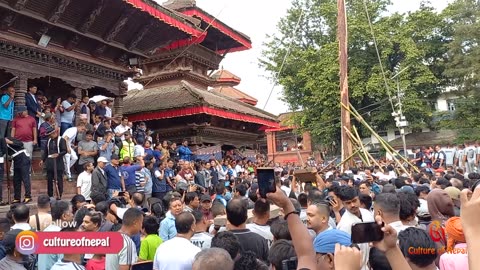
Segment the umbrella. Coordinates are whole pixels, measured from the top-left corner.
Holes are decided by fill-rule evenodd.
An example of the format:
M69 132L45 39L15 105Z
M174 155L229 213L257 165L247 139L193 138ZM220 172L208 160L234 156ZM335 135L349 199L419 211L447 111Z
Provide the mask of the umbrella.
M99 102L100 102L104 100L113 100L113 98L104 96L102 95L97 95L95 96L89 99L91 100L88 101L92 101L96 103Z

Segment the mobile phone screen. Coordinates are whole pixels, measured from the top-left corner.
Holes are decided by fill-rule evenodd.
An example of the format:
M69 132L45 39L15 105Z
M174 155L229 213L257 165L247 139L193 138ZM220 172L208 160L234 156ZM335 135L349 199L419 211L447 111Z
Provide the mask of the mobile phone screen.
M377 242L382 240L384 236L384 232L380 229L383 228L375 222L369 222L367 223L358 223L353 225L351 233L352 231L351 237L352 243L364 243Z
M257 168L257 174L259 189L260 196L265 199L267 193L272 193L276 191L275 178L274 168Z

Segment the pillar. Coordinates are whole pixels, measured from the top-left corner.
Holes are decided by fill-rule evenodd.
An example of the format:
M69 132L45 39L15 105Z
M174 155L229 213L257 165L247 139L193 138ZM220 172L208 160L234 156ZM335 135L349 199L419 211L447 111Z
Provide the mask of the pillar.
M124 108L123 101L123 96L118 96L114 98L113 113L113 117L119 116L123 116L123 106Z
M303 149L306 151L312 151L312 141L311 136L309 132L304 132L302 136L303 138Z
M275 132L267 132L267 143L268 159L274 159L275 154L276 150L276 136Z
M28 84L28 75L24 73L20 73L18 74L14 74L19 77L18 78L15 84L15 107L20 106L25 106L26 104L25 96L27 92Z
M80 123L80 119L81 109L82 108L78 107L75 110L75 119L74 124L77 125ZM77 100L82 98L82 95L84 91L83 89L76 87L73 92L73 94L75 94L77 98Z

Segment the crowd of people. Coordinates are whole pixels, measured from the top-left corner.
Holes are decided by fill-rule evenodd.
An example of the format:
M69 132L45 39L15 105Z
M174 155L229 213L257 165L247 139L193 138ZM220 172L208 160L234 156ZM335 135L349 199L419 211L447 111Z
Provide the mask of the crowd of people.
M185 139L178 148L175 143L153 138L144 122L135 127L126 117L114 119L106 101L96 107L85 97L77 101L75 95L56 102L54 109L43 105L31 116L31 105L16 107L17 116L13 117L13 98L10 87L1 99L0 116L8 109L12 112L11 134L0 140L0 149L12 156L15 188L14 201L6 218L0 218L0 269L153 269L157 270L192 269L198 270L269 269L480 269L480 236L478 209L480 205L479 173L463 169L460 163L448 164L440 150L431 153L432 162L428 164L426 155L416 155L417 170L399 171L393 163L379 161L377 166L358 166L342 172L335 167L319 169L314 182L307 182L295 175L295 167L274 165L276 191L260 197L256 169L269 164L263 159L252 160L236 156L227 156L223 159L196 160ZM123 238L123 246L118 254L40 254L33 256L23 256L15 245L16 236L23 230L54 232L120 232ZM29 143L40 148L47 175L49 193L38 196L36 212L30 210L29 171L31 155ZM382 229L384 239L371 243L352 244L352 225L363 222L376 222ZM76 180L77 194L70 201L62 200L64 177L66 182ZM29 118L31 137L24 137L24 126L15 124L16 118ZM42 104L34 86L27 93L37 105ZM24 181L26 196L21 203L19 184ZM281 215L273 215L272 204L281 208ZM9 122L5 125L0 118L0 126L7 135Z

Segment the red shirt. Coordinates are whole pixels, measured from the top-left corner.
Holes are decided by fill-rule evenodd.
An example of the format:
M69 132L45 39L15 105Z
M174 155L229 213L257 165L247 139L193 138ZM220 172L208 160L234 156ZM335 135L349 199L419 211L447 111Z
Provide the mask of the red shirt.
M96 259L90 259L86 264L85 269L88 270L105 270L105 257L102 257L100 260Z
M28 115L27 117L21 117L17 116L13 119L12 124L12 128L15 128L15 138L23 142L31 142L34 140L33 133L33 129L37 129L37 125L36 121L33 117Z

